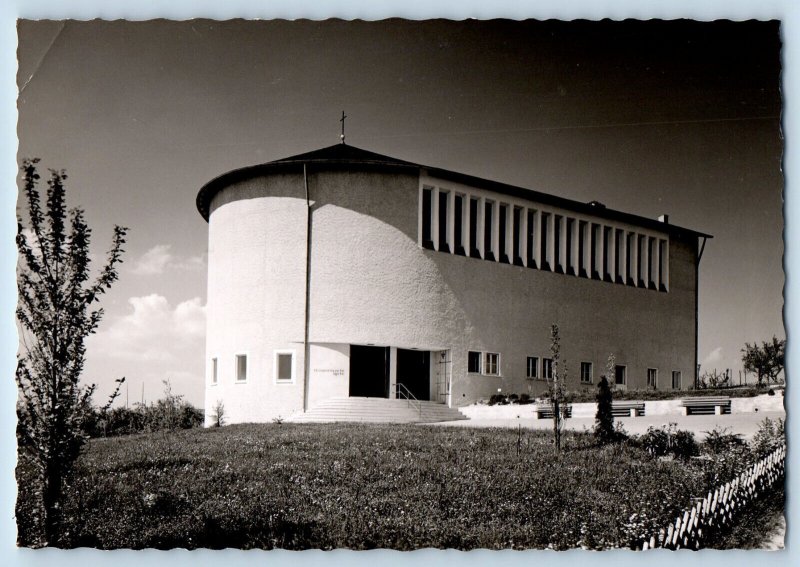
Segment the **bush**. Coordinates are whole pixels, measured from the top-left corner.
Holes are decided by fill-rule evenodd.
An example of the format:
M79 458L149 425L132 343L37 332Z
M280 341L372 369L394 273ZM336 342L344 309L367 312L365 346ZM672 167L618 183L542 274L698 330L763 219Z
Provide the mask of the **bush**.
M595 419L594 436L601 443L606 443L613 442L615 438L614 431L614 418L612 412L612 393L607 379L604 375L598 384L598 390L596 395L597 409Z
M489 400L489 405L506 405L509 403L506 395L502 394L493 394Z
M534 401L529 394L525 393L524 393L519 396L518 404L523 405L534 403Z
M766 418L760 425L759 429L754 436L751 442L751 448L758 458L763 458L771 453L786 442L785 435L785 423L783 419L779 419L776 421Z
M653 457L671 456L685 460L691 457L699 454L699 449L692 432L677 429L677 424L672 423L658 428L654 426L650 426L645 434L638 439L638 444Z
M182 400L183 396L172 394L169 382L165 381L165 398L150 404L137 404L132 408L122 407L109 410L93 410L91 419L87 420L85 427L85 433L91 437L105 437L162 431L173 431L179 429L188 429L202 426L204 421L203 411Z
M706 433L706 438L703 443L703 448L708 452L714 454L726 453L738 448L745 446L746 444L741 434L730 433L728 428L721 428L718 426L711 431Z

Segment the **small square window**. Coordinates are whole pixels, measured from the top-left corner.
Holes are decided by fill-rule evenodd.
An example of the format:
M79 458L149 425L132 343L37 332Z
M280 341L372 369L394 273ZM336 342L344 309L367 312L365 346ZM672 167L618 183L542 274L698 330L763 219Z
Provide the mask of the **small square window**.
M538 378L538 365L539 361L538 357L527 357L527 370L526 374L527 378Z
M549 358L543 358L543 363L542 374L544 379L548 380L553 379L553 360Z
M591 384L593 379L593 366L591 362L581 362L581 373L580 377L581 383Z
M212 369L211 375L212 373L211 380L212 384L217 384L218 380L218 360L216 357L211 359L211 371Z
M292 382L294 379L294 352L276 352L275 371L275 380L278 382Z
M499 353L491 353L487 352L485 355L485 360L484 373L487 375L499 375Z
M681 384L682 378L681 371L672 371L672 388L675 389L681 389Z
M657 388L657 377L658 373L657 369L651 368L647 368L647 384L648 388L653 388L653 389Z
M474 373L479 374L481 371L481 353L474 351L468 351L468 373Z
M236 380L239 382L243 382L247 380L247 355L239 354L241 355L236 355Z
M615 385L626 385L626 366L622 365L615 365Z

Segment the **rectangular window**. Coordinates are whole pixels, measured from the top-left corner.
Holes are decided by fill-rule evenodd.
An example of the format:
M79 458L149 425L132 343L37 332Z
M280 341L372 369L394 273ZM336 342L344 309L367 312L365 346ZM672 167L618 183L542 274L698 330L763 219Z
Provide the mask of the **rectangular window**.
M528 213L528 225L527 230L528 232L526 236L527 240L527 253L528 267L534 268L538 267L535 260L534 237L536 229L535 216L535 211L529 210Z
M573 236L575 223L575 219L567 218L566 233L566 272L571 275L576 275L576 267L574 261L574 247Z
M521 253L521 233L520 235L523 209L514 206L513 215L513 223L512 246L513 264L520 266L524 265Z
M625 282L623 275L624 257L623 259L624 251L623 243L624 241L624 231L617 229L615 231L615 244L616 250L614 272L614 279L616 283L624 284Z
M432 222L432 212L433 190L430 188L423 188L422 211L422 247L429 249L433 249Z
M502 203L499 207L499 257L501 262L506 263L510 263L510 261L507 252L507 222L508 206Z
M615 365L615 385L626 385L626 366L622 365Z
M591 228L591 247L590 251L591 265L591 277L594 279L601 279L600 271L602 268L599 261L600 251L600 246L601 226L596 224L592 223Z
M275 381L279 383L286 382L294 382L294 351L275 351Z
M593 366L591 362L581 362L581 373L580 377L581 383L591 384L593 379Z
M634 269L636 257L638 258L636 246L636 237L635 233L628 233L627 238L626 272L626 280L628 285L636 285Z
M657 250L657 240L652 237L648 237L648 272L647 277L648 287L651 289L657 289L656 274L655 275L656 267L655 262Z
M494 376L499 375L499 353L492 353L486 352L484 360L485 364L484 369L484 374Z
M460 255L465 255L463 228L463 205L464 197L461 195L456 195L454 201L454 253Z
M579 261L578 267L580 277L587 277L586 252L587 244L587 222L583 221L579 221L578 259Z
M659 291L667 291L668 287L667 275L668 265L667 250L668 242L665 240L659 240L659 260L660 264L659 271Z
M474 351L468 351L468 373L473 373L477 374L481 373L481 353Z
M218 380L218 360L215 356L215 358L212 358L211 362L212 370L212 375L211 380L212 384L217 384Z
M541 212L541 249L540 253L541 265L541 269L550 270L550 262L551 258L548 258L549 230L549 226L552 221L550 213Z
M675 389L681 389L681 371L672 371L672 388Z
M612 227L602 227L603 233L603 279L606 281L613 282L612 271L613 268L610 262L611 257L612 237Z
M657 369L651 368L647 368L647 384L648 388L653 388L653 389L657 388L657 376L658 372Z
M480 252L478 249L478 216L479 200L476 198L469 198L469 215L470 219L469 228L469 234L470 256L474 258L480 258Z
M493 210L494 204L489 201L485 201L484 228L484 259L494 261L495 257L493 246L493 228L492 224L493 218Z
M239 382L243 382L247 380L247 355L241 354L236 355L236 380Z
M553 378L553 360L549 358L543 358L542 377L549 380Z
M538 378L538 357L527 357L527 369L526 374L527 378Z
M439 219L438 234L439 235L438 246L438 251L450 252L450 248L447 241L448 223L448 192L440 191L439 194L439 206L438 215Z
M638 285L640 287L646 287L647 269L647 260L648 256L647 241L647 237L644 235L638 235L638 248L639 268L639 272L638 276L639 280Z
M563 217L559 215L554 215L554 250L553 269L558 273L564 273L563 267L564 263L564 258L562 258L561 243L562 245L562 229Z

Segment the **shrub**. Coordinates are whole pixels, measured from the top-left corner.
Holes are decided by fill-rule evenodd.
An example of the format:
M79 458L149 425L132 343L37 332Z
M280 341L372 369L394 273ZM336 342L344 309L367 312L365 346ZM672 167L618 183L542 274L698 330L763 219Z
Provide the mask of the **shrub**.
M785 423L783 419L773 421L766 417L759 427L751 442L751 448L759 459L766 456L785 443Z
M519 399L519 396L516 394L510 394L508 397L508 403L514 404L518 403Z
M506 395L502 394L493 394L489 400L489 405L508 405L508 399Z
M214 427L220 427L224 425L225 419L225 409L224 404L221 400L217 400L212 410L211 416L211 425Z
M706 438L703 444L703 448L708 452L715 454L724 453L743 446L746 444L741 434L730 433L728 428L722 428L718 426L711 431L706 433Z
M606 376L602 376L598 384L598 389L596 397L597 405L595 420L594 434L596 439L601 443L608 443L614 441L614 418L612 412L612 393Z
M534 403L534 401L529 394L525 393L524 393L519 396L518 404L523 405Z
M686 459L699 454L699 449L694 437L693 433L677 429L677 423L671 423L658 428L654 426L650 426L645 434L640 437L638 441L641 447L651 455L655 457L668 456L673 456L677 458Z

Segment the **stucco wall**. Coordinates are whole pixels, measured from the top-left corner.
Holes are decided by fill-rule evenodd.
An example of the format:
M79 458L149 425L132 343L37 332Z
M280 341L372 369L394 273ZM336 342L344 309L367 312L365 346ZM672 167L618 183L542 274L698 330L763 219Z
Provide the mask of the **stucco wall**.
M647 383L647 368L658 368L659 389L671 388L671 371L681 370L683 388L690 386L694 375L695 332L694 307L694 267L691 247L673 240L670 249L671 289L667 293L428 251L423 252L434 259L463 309L466 322L466 344L469 349L501 353L501 377L466 374L466 353L454 356L453 376L465 376L464 380L454 383L454 400L466 403L489 396L499 389L507 393L541 393L546 387L544 381L525 380L527 356L550 357L550 325L559 324L562 362L566 361L571 388L594 387L580 385L580 362L593 362L594 385L604 370L608 356L613 353L618 364L627 366L627 387L644 388Z
M560 324L563 359L567 359L572 387L578 386L581 360L593 362L596 383L609 353L615 353L618 364L627 364L628 387L645 387L647 367L659 368L659 388L670 387L672 369L682 371L684 388L693 381L695 344L694 243L670 239L670 293L663 293L431 251L418 247L419 178L416 174L347 171L309 172L308 180L312 206L310 313L311 363L309 405L333 395L347 395L347 380L339 376L327 381L313 369L344 364L351 343L428 350L451 349L453 405L465 405L498 392L541 392L545 383L525 380L526 356L549 357L549 325ZM206 408L223 398L231 422L269 419L277 415L286 416L302 408L306 209L302 175L274 175L229 186L213 199L209 230L208 357L220 357L220 384L207 387ZM296 348L297 370L295 384L273 384L272 369L274 349ZM502 376L468 375L467 350L500 352ZM247 384L234 384L234 353L249 351L250 376Z
M279 175L240 183L228 187L213 199L209 227L207 334L206 411L207 421L217 400L223 400L227 423L269 420L277 416L284 416L303 408L303 363L306 208L302 176ZM295 379L293 383L276 384L274 373L275 350L295 351ZM248 355L248 374L246 383L236 383L235 356L238 352ZM218 357L218 383L212 386L210 359Z
M313 407L323 400L339 397L347 397L349 393L349 359L350 349L349 344L310 344L309 377L309 396L308 403L309 407Z
M552 323L560 324L563 359L567 360L573 385L577 387L581 361L593 361L595 378L599 378L609 353L614 353L618 364L626 364L629 388L646 386L646 368L659 369L659 388L671 387L671 370L681 370L684 388L691 384L694 373L694 245L672 238L670 250L671 292L665 293L458 256L422 249L417 245L418 179L400 174L330 173L313 177L311 192L316 203L313 215L311 333L313 340L452 350L453 401L456 406L489 396L499 388L506 392L542 391L545 383L525 380L526 356L549 357L549 330ZM466 374L468 349L500 352L502 377Z

